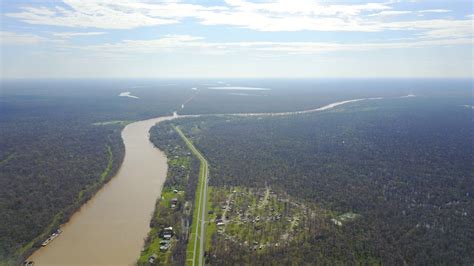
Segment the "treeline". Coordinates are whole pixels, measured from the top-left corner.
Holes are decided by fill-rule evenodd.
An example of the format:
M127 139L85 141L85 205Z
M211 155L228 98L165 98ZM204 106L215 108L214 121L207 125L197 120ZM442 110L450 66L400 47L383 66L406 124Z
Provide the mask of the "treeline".
M120 136L121 126L108 126L104 128L65 121L58 125L58 121L46 122L33 119L28 121L14 121L2 124L7 126L6 130L14 130L15 136L1 133L6 138L2 144L2 150L8 152L4 155L13 154L12 158L0 166L0 207L2 215L0 222L0 255L4 258L16 251L27 255L30 248L37 248L49 233L67 220L85 201L89 199L100 186L99 181L102 174L105 182L113 176L121 164L124 154L124 148ZM24 249L24 245L34 239L33 245ZM110 159L112 163L112 169L107 169ZM51 230L44 231L49 225ZM28 129L34 127L34 132ZM19 258L23 255L16 253Z
M279 254L287 254L286 262L303 262L337 261L348 263L381 261L385 264L472 264L474 260L473 246L474 232L472 218L474 208L473 196L474 180L472 144L473 138L472 110L459 105L459 99L445 99L424 97L361 102L342 106L333 110L309 115L267 118L204 117L182 121L181 125L210 162L210 184L216 186L237 186L262 187L266 185L336 213L353 212L362 215L352 223L335 230L312 232L303 243L289 243L287 248L266 254L257 254L217 241L212 256L218 265L230 259L253 262L250 258L256 257L269 264L278 264Z
M124 148L120 132L128 122L169 114L174 110L185 97L183 90L138 89L134 91L145 99L139 100L116 96L123 90L121 82L81 81L34 81L2 82L0 99L0 264L16 264L31 253L54 230L65 221L106 182L114 175L120 166L124 155ZM111 121L124 121L120 123L101 123Z
M123 146L120 136L121 129L128 122L170 114L180 108L181 104L196 93L191 87L198 87L199 94L180 111L190 113L213 113L298 110L312 108L338 100L370 96L392 96L407 93L414 87L437 87L436 93L443 96L447 93L445 81L429 81L429 86L420 81L396 80L392 82L343 81L342 83L328 80L315 81L267 80L231 80L232 85L275 88L270 91L263 91L256 96L241 96L222 91L206 91L208 81L200 80L117 80L0 80L0 263L9 263L20 259L46 234L63 221L85 200L95 193L100 186L98 182L106 169L110 158L108 152L109 146L112 153L113 166L106 179L110 178L119 166L123 156ZM289 167L285 156L280 159L272 155L268 160L277 162L277 168L261 169L273 164L264 161L265 153L255 154L262 164L256 165L249 156L242 168L252 168L252 174L246 177L252 185L261 183L259 179L272 179L259 172L273 173ZM239 179L250 171L235 168L232 159L215 166L221 168L219 173L234 173L229 176L221 176L223 182L233 182L239 172ZM326 193L320 202L339 202L333 207L343 209L352 202L348 200L345 206L341 202L345 197L328 198L332 194L326 189L320 188L318 193ZM470 81L448 81L450 87L462 87L470 94L471 88ZM237 147L229 154L223 154L222 161L245 154ZM140 99L117 97L122 91L129 91ZM311 194L304 189L296 194L311 198ZM300 162L296 161L296 166L286 172L294 173L293 168L300 168ZM462 104L471 104L470 97L465 97ZM300 188L289 183L290 190L296 191ZM244 132L261 133L243 128ZM100 122L123 121L117 124ZM299 145L289 138L290 145ZM284 154L285 145L278 148ZM228 148L241 144L237 142ZM252 154L258 150L251 148Z

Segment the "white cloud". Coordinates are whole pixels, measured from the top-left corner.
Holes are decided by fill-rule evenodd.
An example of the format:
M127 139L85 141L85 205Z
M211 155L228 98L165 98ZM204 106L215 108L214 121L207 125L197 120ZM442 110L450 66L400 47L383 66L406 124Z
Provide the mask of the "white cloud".
M77 49L95 52L118 53L127 53L131 54L138 53L165 52L187 47L200 47L204 45L199 41L204 39L202 37L187 35L167 35L162 38L150 40L125 40L115 43L109 43L93 45L81 46L66 45L61 47L72 49Z
M190 4L175 0L171 0L156 2L151 1L101 0L94 1L68 0L63 0L65 5L60 6L44 7L36 5L23 6L20 12L7 13L6 16L33 24L64 26L75 28L128 29L146 26L153 26L179 23L189 18L193 18L199 23L205 25L225 25L246 28L258 31L276 32L283 31L369 32L394 31L412 31L414 35L424 39L467 38L473 38L473 17L469 16L465 19L421 19L417 16L426 13L445 13L450 11L446 9L428 9L419 11L401 10L396 10L392 7L390 2L382 3L348 4L329 4L323 1L303 0L283 0L258 2L252 2L245 0L226 0L224 5L218 6L205 6L197 4ZM55 36L64 39L76 36L87 36L104 34L103 30L90 32L65 32L52 34ZM168 36L159 40L160 45L166 44L166 49L182 45L184 40ZM126 40L122 43L133 43L142 41ZM221 53L218 45L213 53ZM104 44L114 48L115 44ZM402 20L397 16L404 15ZM28 36L33 41L32 36Z
M474 44L473 39L463 38L458 39L438 40L425 40L405 42L381 43L365 43L353 44L331 43L314 43L310 42L304 43L278 43L268 47L258 48L262 51L270 51L283 52L293 54L311 54L324 52L345 51L367 51L385 49L422 48L432 46L442 46L465 45L470 45Z
M474 19L461 20L436 19L428 20L408 21L388 23L385 26L390 29L399 30L416 30L421 31L418 35L424 38L431 38L435 39L444 38L473 38L474 32L472 26L474 24Z
M377 14L399 14L408 12L392 10L390 5L379 3L351 4L330 4L309 0L282 0L256 3L243 0L227 0L225 6L207 6L170 1L159 2L114 0L89 1L73 0L62 0L67 7L55 6L50 8L34 6L26 6L19 12L7 13L6 16L33 24L51 25L71 27L111 29L128 29L146 26L152 26L178 23L186 18L195 18L200 23L206 25L226 25L242 27L260 31L299 31L303 30L322 31L381 31L385 29L377 21L370 20L364 15Z
M446 13L451 12L451 10L443 9L431 9L427 10L421 10L417 12L424 13Z
M35 44L39 43L44 40L42 37L36 35L30 34L24 34L12 32L4 31L0 31L0 42L4 45L28 45Z
M374 16L396 16L401 15L410 14L413 12L411 11L400 11L391 10L387 11L383 11L381 12L368 15L369 17Z
M451 10L443 9L429 9L427 10L420 10L416 11L404 10L385 10L378 13L373 13L368 15L368 17L372 17L393 16L405 15L412 14L417 14L420 16L422 16L427 13L446 13L451 12Z
M252 12L261 12L277 14L288 14L310 16L354 16L363 12L383 10L391 9L392 8L384 4L377 3L355 4L323 4L317 1L305 0L282 0L271 2L255 3L243 0L226 0L226 3L239 11Z
M201 54L218 55L243 52L250 54L255 53L261 56L269 56L289 54L313 54L326 52L345 51L365 51L387 49L419 48L433 46L473 45L474 41L470 38L443 39L437 40L422 40L418 39L387 43L379 42L351 43L350 44L335 42L267 42L263 41L257 42L208 42L204 38L200 37L185 35L167 35L165 37L153 40L127 40L111 44L104 44L84 46L70 46L71 49L81 49L89 52L104 53L108 54L112 53L133 55L143 53L150 53L154 54L159 53L176 52L196 54L197 52Z
M106 32L57 32L52 34L53 36L61 38L70 38L78 36L94 36L106 34Z
M178 21L174 19L170 19L147 16L142 10L130 7L119 5L121 1L111 1L109 0L99 1L64 0L63 2L71 8L64 8L56 5L54 8L36 7L31 6L23 8L22 12L12 13L7 13L6 16L19 19L22 21L32 24L50 25L71 27L92 28L115 29L129 29L144 26L160 25L177 23Z

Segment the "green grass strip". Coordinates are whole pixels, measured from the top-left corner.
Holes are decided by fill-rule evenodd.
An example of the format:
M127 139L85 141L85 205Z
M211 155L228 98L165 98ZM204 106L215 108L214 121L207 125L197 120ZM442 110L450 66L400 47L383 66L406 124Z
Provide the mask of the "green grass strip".
M203 264L204 248L201 248L201 245L205 245L205 239L201 239L202 237L206 238L205 229L205 223L201 222L206 220L207 212L206 214L207 196L205 192L207 188L208 163L204 157L178 127L173 126L174 129L185 142L188 147L200 161L200 165L198 185L198 189L196 190L194 210L193 213L193 219L190 236L187 248L186 261L186 265L201 265Z

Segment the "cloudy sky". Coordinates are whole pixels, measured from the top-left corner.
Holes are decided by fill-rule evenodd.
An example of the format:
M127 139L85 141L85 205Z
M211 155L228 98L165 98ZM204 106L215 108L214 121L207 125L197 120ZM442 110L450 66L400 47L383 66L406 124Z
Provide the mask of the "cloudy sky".
M472 0L390 0L374 1L288 0L265 1L247 0L201 1L193 0L138 0L134 1L110 0L1 0L1 36L1 78L51 77L58 78L81 77L151 77L155 78L178 77L471 77L473 72L473 29L474 13Z

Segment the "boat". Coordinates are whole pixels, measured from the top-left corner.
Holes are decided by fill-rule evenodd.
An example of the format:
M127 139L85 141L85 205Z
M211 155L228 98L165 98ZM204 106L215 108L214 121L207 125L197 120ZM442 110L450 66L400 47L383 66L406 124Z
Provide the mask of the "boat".
M52 241L59 236L62 232L62 230L61 229L57 229L54 233L49 236L49 237L40 245L44 247L46 246Z

